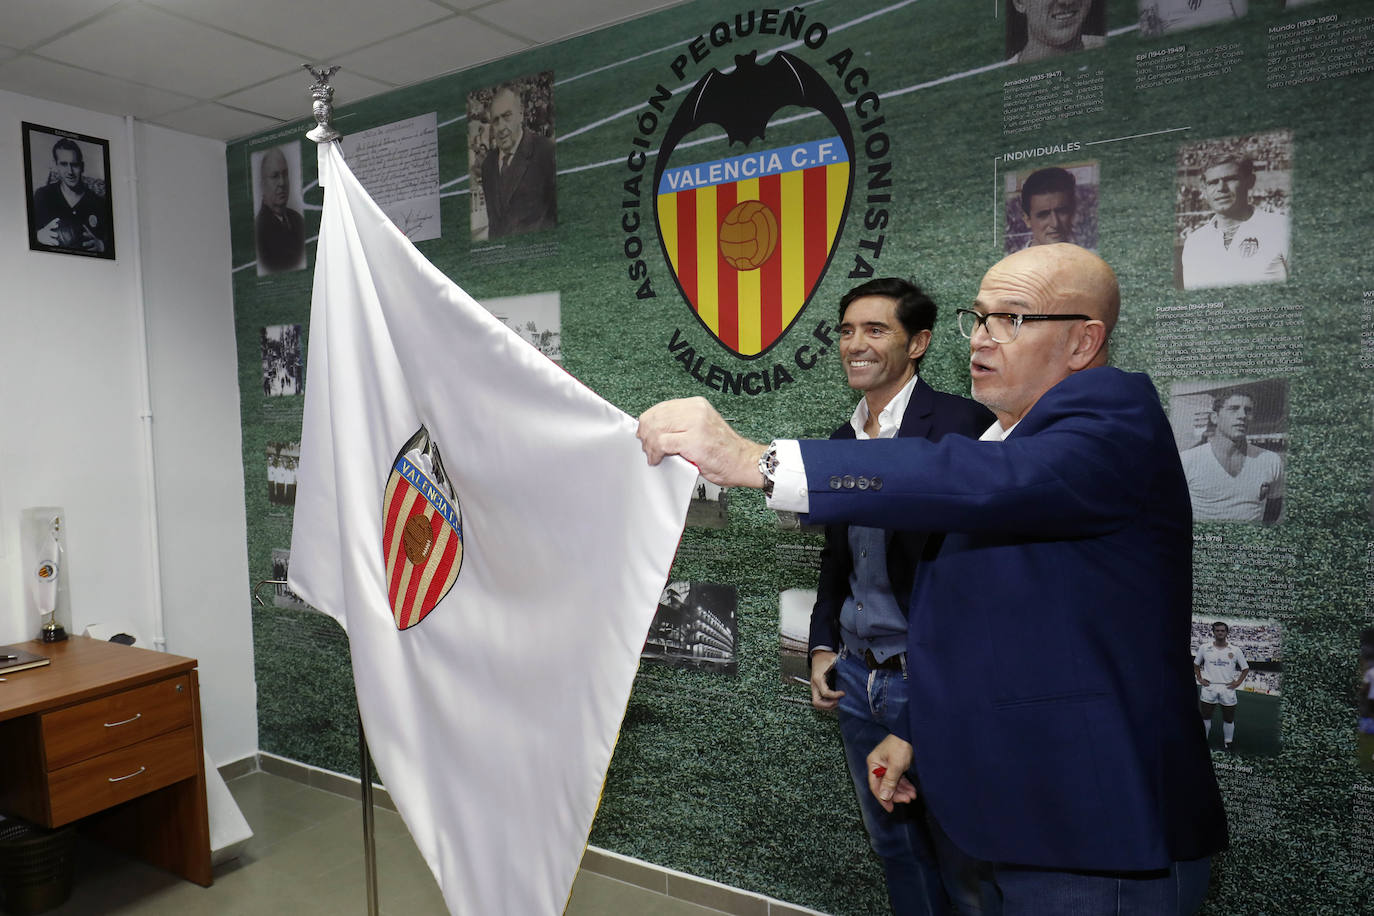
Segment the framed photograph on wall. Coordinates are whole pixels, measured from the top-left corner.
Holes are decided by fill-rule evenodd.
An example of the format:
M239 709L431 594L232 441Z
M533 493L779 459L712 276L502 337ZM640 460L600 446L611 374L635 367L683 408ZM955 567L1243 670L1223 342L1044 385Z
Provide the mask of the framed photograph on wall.
M109 141L23 121L22 130L28 213L28 237L31 250L113 259L116 251L109 178L111 174Z
M557 227L557 203L553 90L553 71L545 71L474 91L467 96L468 154L471 194L470 228L473 241L488 241Z

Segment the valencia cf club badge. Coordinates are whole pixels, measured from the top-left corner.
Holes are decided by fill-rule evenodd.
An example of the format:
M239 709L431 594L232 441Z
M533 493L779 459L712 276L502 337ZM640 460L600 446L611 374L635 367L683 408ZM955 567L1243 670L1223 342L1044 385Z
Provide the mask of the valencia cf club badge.
M751 360L770 350L798 318L826 270L843 227L852 191L854 141L843 106L826 81L803 60L782 51L760 66L752 53L738 57L730 74L712 68L688 93L665 132L655 168L653 189L659 235L672 276L702 326L732 354ZM707 162L674 165L674 153L690 134L708 124L724 129L731 153L742 143L739 153ZM818 136L782 144L765 142L772 117L786 107L791 115L820 114L825 122Z
M386 487L383 508L383 547L389 602L398 629L404 630L417 624L446 596L458 576L464 551L460 508L444 470L438 446L423 426L397 453Z

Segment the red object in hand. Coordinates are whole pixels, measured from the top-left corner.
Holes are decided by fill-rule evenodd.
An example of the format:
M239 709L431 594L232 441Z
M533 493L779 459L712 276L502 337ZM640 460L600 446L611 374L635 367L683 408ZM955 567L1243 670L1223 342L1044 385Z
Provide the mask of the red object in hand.
M873 769L873 775L881 779L883 777L884 777L887 771L886 767L882 766L878 766Z

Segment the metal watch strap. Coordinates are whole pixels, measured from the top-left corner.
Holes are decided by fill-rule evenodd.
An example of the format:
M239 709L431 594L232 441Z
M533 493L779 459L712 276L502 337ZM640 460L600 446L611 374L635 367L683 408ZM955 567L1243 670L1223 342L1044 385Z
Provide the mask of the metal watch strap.
M771 442L758 461L758 470L764 479L763 490L765 497L772 497L774 488L778 463L776 444Z

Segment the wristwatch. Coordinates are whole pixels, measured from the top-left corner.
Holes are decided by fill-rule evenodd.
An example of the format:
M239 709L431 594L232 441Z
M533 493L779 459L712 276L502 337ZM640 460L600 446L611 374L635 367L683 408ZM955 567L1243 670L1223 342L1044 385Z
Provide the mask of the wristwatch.
M778 465L776 443L770 443L758 461L758 471L764 479L763 491L766 498L772 498Z

